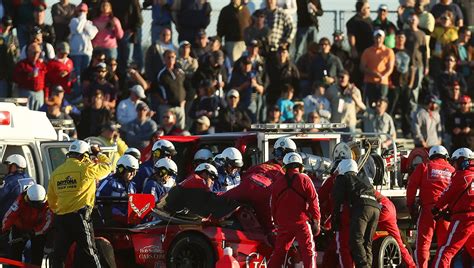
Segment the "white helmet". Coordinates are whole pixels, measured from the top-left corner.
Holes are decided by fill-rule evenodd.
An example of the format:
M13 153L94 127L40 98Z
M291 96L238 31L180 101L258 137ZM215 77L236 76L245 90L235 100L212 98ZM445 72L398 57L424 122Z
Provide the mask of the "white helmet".
M291 153L288 153L284 156L283 161L284 165L295 164L303 165L303 161L301 155L295 152L289 152Z
M274 145L274 149L282 148L283 149L295 152L297 149L296 143L291 139L287 137L282 137L278 139L277 140Z
M116 164L117 167L121 166L127 169L132 169L137 170L139 167L139 163L137 159L134 156L130 155L122 155L118 160Z
M155 163L154 168L158 170L163 169L167 170L169 174L170 173L176 175L177 175L178 171L177 165L176 164L173 160L166 158L161 158Z
M218 172L216 168L211 164L207 163L201 163L195 168L195 172L197 173L200 172L205 171L209 173L213 179L216 179L218 176Z
M157 157L172 156L173 156L176 154L176 150L174 144L167 140L160 139L154 143L152 147L152 151L153 153L159 150L161 155Z
M127 149L124 153L124 155L130 155L134 157L138 160L140 160L141 156L141 152L136 148L131 147Z
M25 169L27 166L26 160L22 155L16 154L14 154L7 157L7 159L3 162L8 165L14 164L20 168L21 168Z
M345 159L341 160L337 168L337 170L340 175L343 175L347 173L348 172L353 172L357 173L358 171L358 165L356 161L352 159Z
M90 144L82 140L76 140L70 145L68 153L74 153L83 154L90 151Z
M462 157L468 159L472 158L473 154L473 153L470 149L466 148L460 148L456 150L455 150L452 155L451 158L453 160L457 160L457 159Z
M335 147L333 153L333 159L352 159L352 152L351 148L348 144L344 142L339 142Z
M27 188L27 195L29 200L35 202L42 202L42 203L46 202L46 191L44 187L38 184L35 184Z
M212 152L208 149L201 149L197 151L194 156L194 161L199 160L201 160L207 162L212 161L213 157L213 156Z
M243 160L241 152L237 149L233 147L228 147L223 151L221 155L225 162L230 165L235 167L239 167L239 168L243 166Z
M429 157L431 157L435 155L439 155L443 156L447 158L449 157L449 154L447 150L444 146L439 145L437 146L432 146L429 151Z

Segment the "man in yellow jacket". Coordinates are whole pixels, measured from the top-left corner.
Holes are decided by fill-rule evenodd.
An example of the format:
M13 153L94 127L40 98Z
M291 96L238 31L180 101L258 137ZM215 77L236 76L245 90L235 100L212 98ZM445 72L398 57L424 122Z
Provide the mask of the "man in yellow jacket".
M101 153L98 147L90 147L88 143L80 140L76 140L70 145L66 161L53 172L50 179L48 187L48 199L51 209L55 214L55 221L56 233L54 247L53 267L63 267L70 247L73 242L76 242L76 257L78 267L101 267L94 240L94 233L91 218L91 213L95 202L96 182L105 177L111 172L109 158L105 155ZM92 161L89 157L90 153L97 157L97 162Z

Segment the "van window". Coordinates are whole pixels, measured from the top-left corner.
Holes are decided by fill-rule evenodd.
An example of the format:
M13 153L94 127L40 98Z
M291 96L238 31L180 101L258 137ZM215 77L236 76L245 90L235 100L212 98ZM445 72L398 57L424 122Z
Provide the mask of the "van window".
M59 166L64 163L66 159L66 155L68 151L68 148L64 147L52 147L47 150L49 156L50 166L52 167L52 171L53 171Z
M330 158L330 141L328 140L323 140L303 139L293 139L297 146L297 151L300 152L314 155L323 157ZM269 144L268 148L270 148L269 157L271 159L275 158L274 157L272 153L273 151L274 144L276 141L276 139L272 139L274 140L269 140Z
M17 154L21 155L26 158L27 164L27 172L30 176L31 177L36 179L37 174L35 164L32 153L30 147L29 147L25 145L10 145L6 144L8 145L4 145L4 152L3 156L1 160L0 169L0 177L4 177L8 172L8 168L6 164L4 164L4 162L9 156L13 154Z

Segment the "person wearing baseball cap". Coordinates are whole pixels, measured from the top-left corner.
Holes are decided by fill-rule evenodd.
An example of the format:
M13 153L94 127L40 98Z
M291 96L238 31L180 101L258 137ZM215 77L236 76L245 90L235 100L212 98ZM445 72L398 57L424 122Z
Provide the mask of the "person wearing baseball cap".
M70 52L70 45L66 42L59 42L56 47L56 58L50 60L47 64L48 71L46 77L48 83L55 85L59 85L62 87L66 94L71 94L72 85L75 80L71 76L74 66L73 62L68 56Z
M117 119L118 123L124 125L136 119L137 117L137 106L142 103L142 99L146 98L145 92L142 86L138 85L134 85L129 89L130 93L129 98L125 99L120 102L117 108Z
M385 32L385 36L384 43L387 47L393 49L395 46L395 35L397 28L394 23L389 20L388 17L388 6L385 4L381 4L378 9L377 18L374 20L373 25L375 29L379 29Z
M439 106L441 103L440 99L434 94L430 94L425 96L424 103L415 112L414 117L412 121L413 127L413 133L416 147L429 148L436 145L440 145L442 141L442 128L441 117L439 111Z
M366 49L362 54L360 68L364 74L365 94L365 102L371 105L381 98L383 97L387 97L388 93L389 78L394 69L395 61L395 55L392 49L384 46L385 31L378 29L373 32L373 38L374 42L372 46Z
M141 150L149 145L150 139L157 130L158 126L155 121L151 119L149 106L145 102L141 102L136 105L137 116L134 120L122 126L122 133L124 134L123 138L129 146Z
M52 45L56 44L56 35L53 26L50 25L45 23L46 11L46 3L42 3L38 4L34 7L33 12L33 19L34 17L33 27L38 27L41 29L43 37L43 41Z
M449 115L446 121L446 131L451 135L452 147L452 151L456 150L456 149L465 147L468 148L474 148L474 131L470 127L470 122L472 122L474 115L471 111L472 109L472 102L471 98L467 95L462 95L457 99L458 108L455 112Z
M198 60L195 58L191 56L192 47L190 42L189 42L185 40L179 43L178 55L177 62L181 67L185 74L187 78L190 82L192 78L199 65L198 64Z
M250 129L251 120L246 110L242 109L238 107L240 99L240 94L236 89L232 89L227 92L226 97L227 107L220 111L216 127L216 132L231 132L242 131Z

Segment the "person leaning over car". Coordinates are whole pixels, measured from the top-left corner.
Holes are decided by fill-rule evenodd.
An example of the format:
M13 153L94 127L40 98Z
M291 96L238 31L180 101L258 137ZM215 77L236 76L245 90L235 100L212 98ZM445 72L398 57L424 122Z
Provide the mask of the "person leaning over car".
M50 178L47 195L50 207L55 215L55 222L56 234L54 244L54 256L52 262L54 267L64 267L64 262L68 254L69 248L73 242L76 242L76 250L79 267L101 267L94 242L94 232L91 219L91 213L94 206L97 181L102 179L110 173L110 161L108 157L100 152L98 145L91 148L87 142L80 140L76 140L70 145L66 161L53 171ZM97 163L89 158L89 153L90 149L92 155L97 157Z

